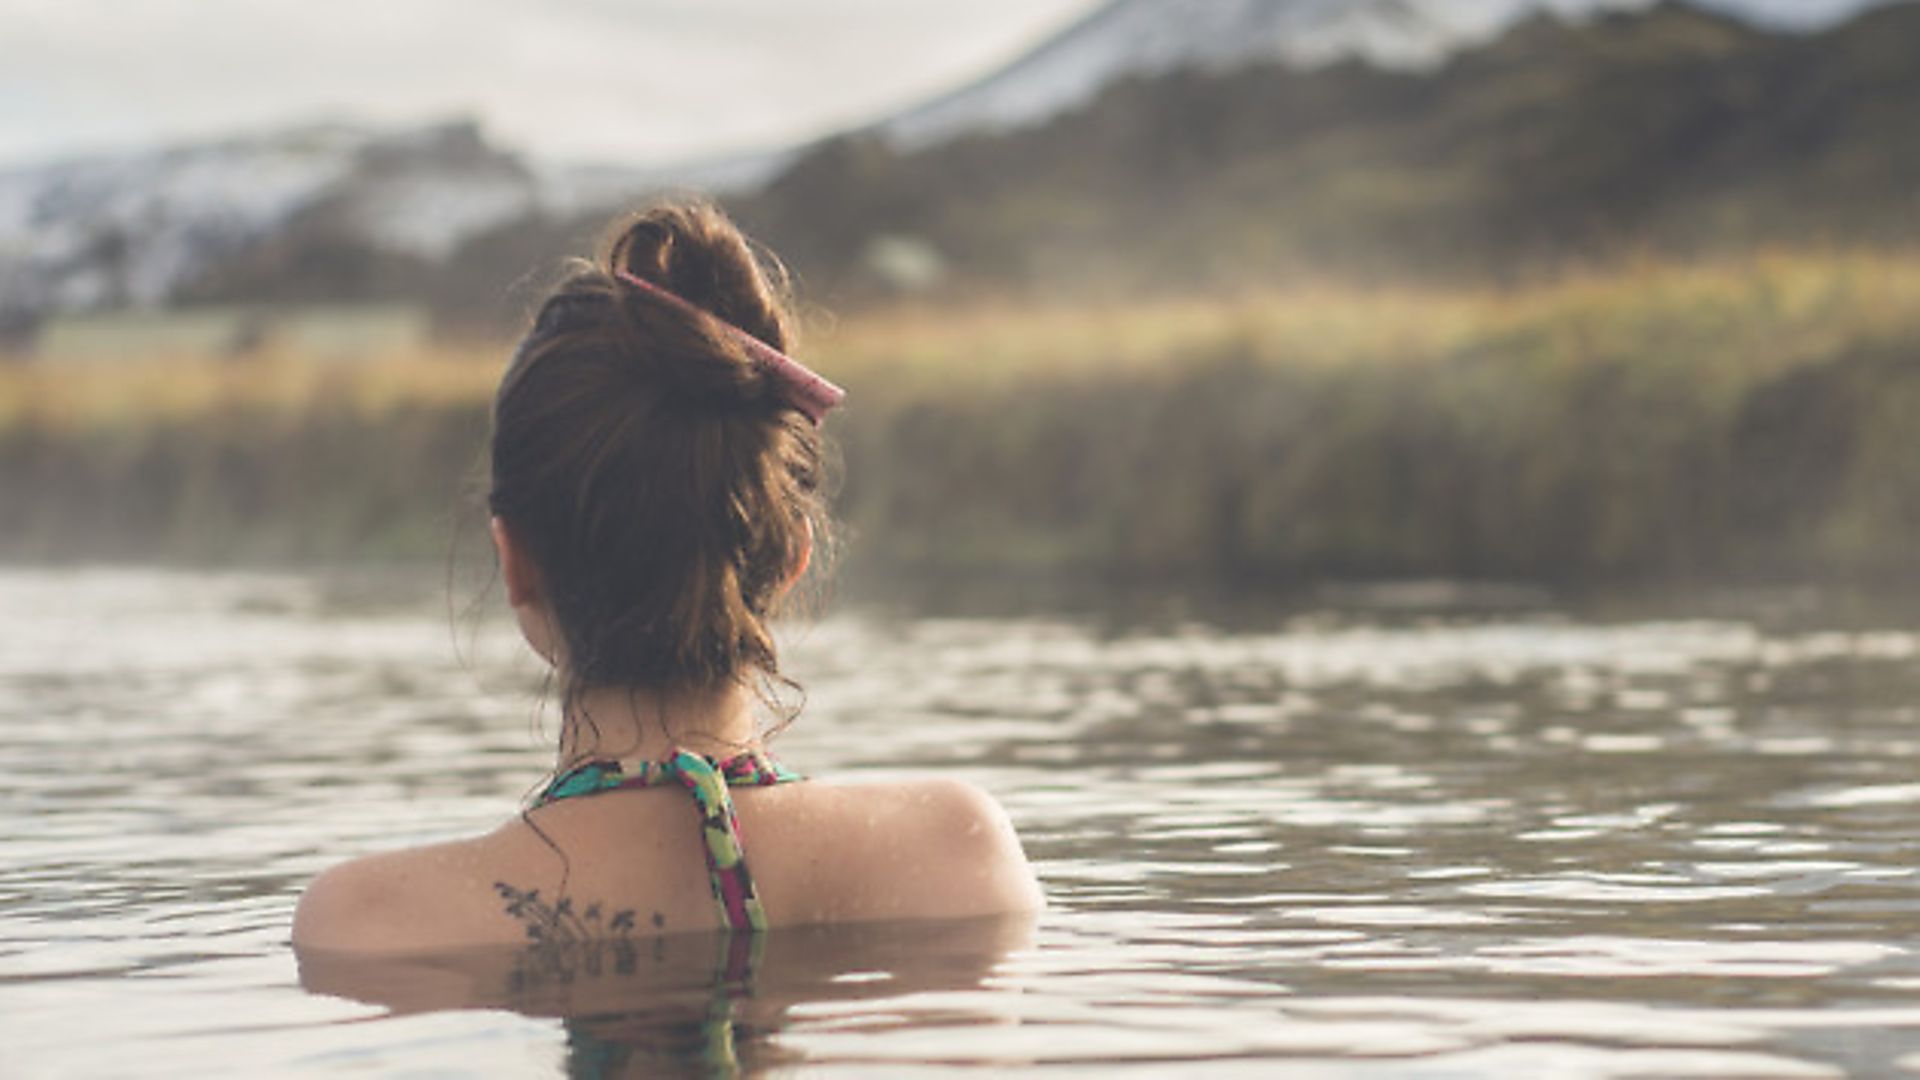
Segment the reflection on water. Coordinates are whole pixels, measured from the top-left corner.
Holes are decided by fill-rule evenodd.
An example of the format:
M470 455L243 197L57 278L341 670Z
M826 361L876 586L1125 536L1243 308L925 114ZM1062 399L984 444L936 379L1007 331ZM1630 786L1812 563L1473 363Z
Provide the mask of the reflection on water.
M1034 928L903 927L770 936L755 957L697 936L564 957L441 956L370 968L286 949L292 899L311 873L351 854L490 828L527 793L549 760L530 673L495 628L479 631L462 666L437 591L403 579L23 571L0 574L0 1037L7 1072L104 1075L468 1071L609 1075L680 1067L752 1072L798 1064L839 1075L1067 1063L1092 1069L1301 1075L1824 1076L1920 1071L1920 974L1915 857L1920 801L1920 636L1894 619L1825 619L1733 606L1582 617L1507 603L1476 613L1421 597L1367 596L1191 619L844 614L795 636L788 664L809 683L808 715L781 740L782 756L813 774L854 779L957 772L1002 796L1055 905Z
M792 1020L820 1017L848 1004L864 1010L857 1023L874 1030L993 1023L994 1016L951 1006L928 1008L943 997L976 990L1013 949L1031 944L1029 918L800 928L773 935L673 935L640 939L559 942L524 949L381 958L307 950L299 954L301 980L307 989L383 1006L392 1016L433 1010L493 1008L565 1020L567 1073L583 1077L658 1075L663 1072L758 1072L777 1065L804 1064L805 1056L782 1048L777 1036Z

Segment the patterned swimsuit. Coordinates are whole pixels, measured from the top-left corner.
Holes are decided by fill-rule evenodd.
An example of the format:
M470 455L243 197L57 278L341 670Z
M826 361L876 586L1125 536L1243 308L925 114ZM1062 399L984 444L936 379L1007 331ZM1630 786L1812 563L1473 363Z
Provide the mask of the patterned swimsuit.
M736 786L766 786L802 780L803 776L779 765L762 752L747 752L719 761L677 749L663 761L643 763L636 774L627 775L617 761L588 761L563 772L534 800L535 808L563 799L625 789L663 786L677 782L690 793L700 813L709 881L722 928L735 931L764 930L768 923L748 869L729 787Z

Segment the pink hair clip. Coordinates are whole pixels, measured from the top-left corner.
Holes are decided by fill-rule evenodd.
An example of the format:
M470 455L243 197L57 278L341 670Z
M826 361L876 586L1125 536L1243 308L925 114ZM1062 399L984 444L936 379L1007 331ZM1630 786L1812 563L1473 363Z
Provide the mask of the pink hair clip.
M626 270L615 272L618 278L689 313L715 319L739 340L757 366L782 384L787 401L818 427L826 413L841 403L846 392L800 363L743 330L700 308L676 294Z

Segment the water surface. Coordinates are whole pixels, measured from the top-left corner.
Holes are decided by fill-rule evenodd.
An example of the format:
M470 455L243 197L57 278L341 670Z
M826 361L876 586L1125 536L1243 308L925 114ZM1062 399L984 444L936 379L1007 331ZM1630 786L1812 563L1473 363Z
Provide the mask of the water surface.
M806 715L776 745L805 772L847 779L959 774L998 794L1019 828L1054 906L1037 924L880 927L772 936L755 957L730 956L699 936L543 958L479 954L384 970L299 967L285 940L294 898L313 872L354 854L490 829L521 802L551 762L552 717L537 706L534 674L495 626L453 634L440 591L401 576L0 571L0 1074L26 1076L751 1072L889 1076L1036 1067L1103 1075L1500 1076L1824 1076L1920 1072L1920 824L1920 637L1897 617L1859 620L1686 600L1596 614L1523 603L1468 610L1417 591L1339 595L1182 617L1063 608L1060 616L944 615L856 606L795 636L787 664L810 688Z

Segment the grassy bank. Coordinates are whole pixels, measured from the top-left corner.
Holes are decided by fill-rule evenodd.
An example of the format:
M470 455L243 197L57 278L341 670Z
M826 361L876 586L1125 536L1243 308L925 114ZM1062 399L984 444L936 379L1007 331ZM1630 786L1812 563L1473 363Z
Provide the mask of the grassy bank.
M1774 255L1714 264L1617 267L1512 290L1301 289L1108 308L976 305L963 311L897 308L814 327L806 354L853 391L852 405L834 420L848 466L840 502L852 532L851 565L913 570L1076 572L1243 580L1357 576L1442 576L1567 581L1673 577L1920 577L1920 260L1830 253ZM485 402L502 353L479 349L327 366L288 356L222 362L180 357L71 371L0 365L0 545L10 557L438 558L483 438Z

